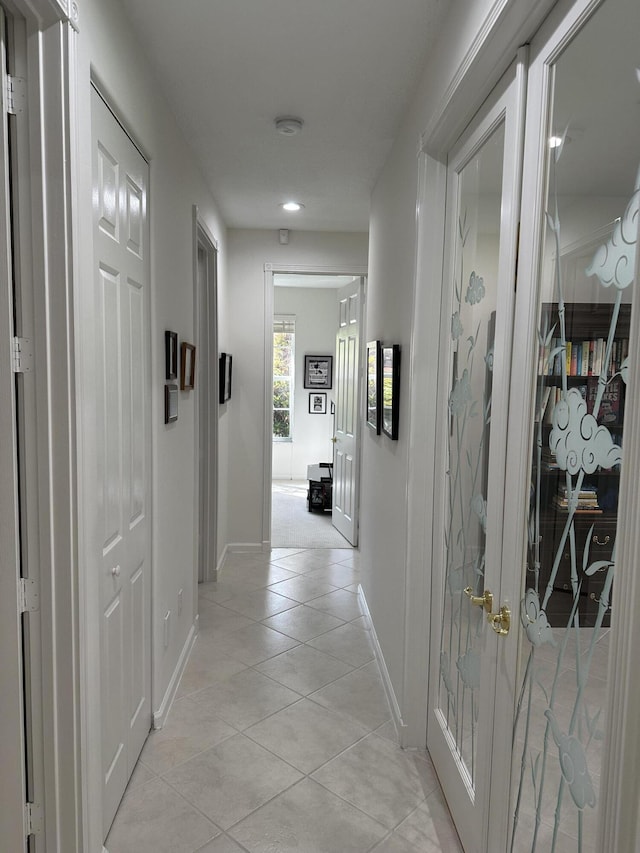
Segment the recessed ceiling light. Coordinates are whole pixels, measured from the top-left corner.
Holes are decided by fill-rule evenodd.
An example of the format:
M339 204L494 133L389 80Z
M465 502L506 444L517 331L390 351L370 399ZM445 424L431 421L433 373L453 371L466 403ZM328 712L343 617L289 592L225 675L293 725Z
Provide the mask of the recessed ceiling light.
M561 136L554 135L549 138L549 147L553 149L558 147L562 144L563 140Z
M294 201L289 201L282 204L281 203L281 207L285 210L291 212L295 212L299 211L304 208L304 204Z
M283 135L290 136L298 134L302 130L303 122L300 118L292 116L284 116L275 118L275 125L277 132Z

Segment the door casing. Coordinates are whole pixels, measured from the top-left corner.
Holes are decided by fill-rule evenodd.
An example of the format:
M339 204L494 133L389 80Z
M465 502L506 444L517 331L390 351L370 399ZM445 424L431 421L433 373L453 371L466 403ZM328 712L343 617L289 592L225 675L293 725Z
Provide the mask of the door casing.
M198 380L196 399L196 438L195 445L199 450L196 460L195 481L196 485L194 517L199 519L199 547L196 553L196 561L194 587L194 613L198 612L198 582L215 581L217 574L218 468L218 327L217 272L218 244L198 214L197 206L193 208L194 247L194 328L198 331L196 369ZM200 269L200 253L204 253L205 262L204 269Z

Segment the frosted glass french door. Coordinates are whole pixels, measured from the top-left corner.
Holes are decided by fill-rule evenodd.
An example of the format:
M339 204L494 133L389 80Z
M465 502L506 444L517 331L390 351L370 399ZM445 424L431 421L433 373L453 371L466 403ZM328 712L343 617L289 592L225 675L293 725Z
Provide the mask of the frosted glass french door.
M507 610L514 605L501 599L502 544L507 426L511 357L524 92L525 65L522 57L510 69L448 158L444 303L441 332L438 459L442 460L434 543L428 746L466 853L487 851L488 811L492 765L493 722L502 645L510 641Z
M612 586L626 583L637 566L618 564L620 473L624 467L628 428L624 414L627 382L636 366L628 360L631 306L637 270L636 253L640 215L640 55L638 49L640 6L636 0L606 0L600 3L580 1L553 14L532 43L525 157L522 233L533 236L522 245L523 277L522 305L518 305L528 376L514 368L514 435L528 436L527 467L512 508L523 517L505 525L506 531L524 525L517 627L518 658L513 726L510 735L513 744L507 849L516 853L590 853L599 849L600 777L606 747L607 701L611 690L608 651L616 613L612 611ZM509 469L518 480L515 454Z

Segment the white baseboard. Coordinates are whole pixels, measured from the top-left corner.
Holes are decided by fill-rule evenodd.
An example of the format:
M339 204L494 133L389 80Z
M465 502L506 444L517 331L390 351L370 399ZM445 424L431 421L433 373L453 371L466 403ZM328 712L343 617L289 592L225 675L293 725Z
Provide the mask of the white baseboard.
M377 637L364 592L360 583L358 586L358 596L361 609L368 622L374 649L374 654L380 673L387 698L393 721L398 737L400 746L404 748L405 746L407 727L403 722L401 712L384 658L380 644Z
M153 712L153 728L157 730L163 728L176 694L180 679L185 668L193 645L197 636L197 628L198 624L196 620L191 628L168 686L159 709Z
M218 580L219 576L229 552L229 546L225 545L219 558L217 564L215 572L216 576L215 580Z
M239 553L262 552L262 543L229 543L226 547L227 551L233 553Z

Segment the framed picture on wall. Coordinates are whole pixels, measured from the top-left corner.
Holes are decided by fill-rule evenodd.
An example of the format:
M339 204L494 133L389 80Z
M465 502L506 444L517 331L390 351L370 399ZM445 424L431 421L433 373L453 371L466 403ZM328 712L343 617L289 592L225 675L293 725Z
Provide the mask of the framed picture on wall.
M378 434L380 433L380 341L367 342L366 353L367 374L366 409L366 421L368 426Z
M180 390L193 390L195 382L195 365L196 347L186 342L181 342L181 363Z
M400 345L383 345L381 349L382 397L382 431L392 439L397 441L398 435L399 409L400 354Z
M333 357L329 355L315 356L317 355L305 355L304 370L304 389L332 389L332 367Z
M165 376L166 380L176 379L178 372L178 333L167 330L165 333Z
M325 414L327 411L327 396L326 392L313 392L309 394L309 413L314 414Z
M219 359L219 403L222 404L228 401L231 397L232 381L232 355L227 353L221 352Z
M178 419L178 385L174 384L165 384L165 416L164 420L165 424L173 422Z

